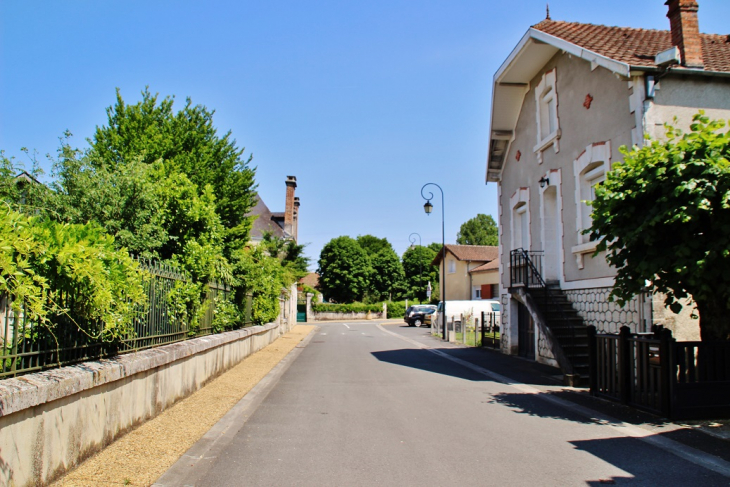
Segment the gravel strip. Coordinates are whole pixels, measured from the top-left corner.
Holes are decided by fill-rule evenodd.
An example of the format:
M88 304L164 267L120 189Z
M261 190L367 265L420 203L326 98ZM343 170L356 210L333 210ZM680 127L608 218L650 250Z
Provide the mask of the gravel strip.
M272 369L277 364L317 326L311 325L297 325L290 331L265 348L246 358L240 363L221 375L199 390L117 440L100 452L87 460L52 485L57 486L97 486L118 485L149 486L170 467Z

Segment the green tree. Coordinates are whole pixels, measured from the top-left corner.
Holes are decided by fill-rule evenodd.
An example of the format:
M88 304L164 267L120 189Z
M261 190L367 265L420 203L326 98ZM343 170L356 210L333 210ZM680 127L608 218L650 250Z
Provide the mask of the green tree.
M349 303L362 300L369 288L371 269L369 260L366 253L355 240L347 236L342 236L330 240L322 249L318 263L319 287L325 297L339 303Z
M367 235L358 236L356 240L363 250L371 257L382 251L387 250L393 250L392 246L386 238L379 238L369 234Z
M240 248L235 251L233 258L235 273L241 278L242 286L241 290L251 294L253 298L252 317L255 324L263 324L273 321L279 314L279 303L278 299L284 287L292 283L287 281L287 277L279 259L269 255L265 247L256 244L256 246ZM237 298L240 302L243 296L239 294Z
M372 273L370 280L370 289L371 297L375 301L388 300L394 297L398 299L404 290L404 283L405 277L402 264L396 253L389 244L388 248L382 249L370 258Z
M405 251L402 259L406 285L406 293L408 297L416 298L422 301L427 300L427 285L430 280L433 288L438 282L439 269L431 264L438 253L431 248L422 246L412 246ZM439 251L441 246L438 245Z
M498 245L498 228L492 216L479 213L476 217L462 224L457 235L456 243L462 245L475 245L494 246Z
M278 258L281 262L287 273L291 275L292 282L300 279L309 273L308 268L311 260L303 254L306 244L299 244L293 240L280 238L275 236L270 232L263 232L262 245L266 250L270 256Z
M115 170L136 159L148 164L163 160L168 171L184 174L201 190L209 185L216 196L216 211L225 230L224 240L229 247L244 244L248 241L251 222L245 216L255 204L255 170L250 166L251 157L243 158L244 149L239 149L229 131L220 137L213 123L214 112L201 105L193 105L190 98L178 113L173 110L174 97L166 97L158 102L158 94L151 94L146 87L138 104L126 105L118 90L116 104L107 109L107 126L98 127L90 142L89 160L96 169L107 166Z
M597 187L592 216L591 238L598 241L597 252L607 250L606 260L618 270L612 295L622 304L644 289L647 280L653 289L666 294L666 303L675 313L682 309L681 299L692 297L699 313L702 340L730 340L730 246L730 133L721 131L725 126L724 121L712 121L701 112L694 117L689 134L667 125L667 141L652 141L643 147L630 150L622 146L623 163L614 164L605 181Z

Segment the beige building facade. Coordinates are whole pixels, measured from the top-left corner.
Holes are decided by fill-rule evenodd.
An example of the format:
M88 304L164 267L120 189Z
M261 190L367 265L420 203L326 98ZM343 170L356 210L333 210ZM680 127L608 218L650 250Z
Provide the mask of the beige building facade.
M444 290L444 277L446 281L445 299L448 301L457 300L489 299L497 299L499 295L499 248L495 246L453 245L445 245L446 255L445 271L440 271L440 289ZM440 251L431 264L442 269L442 255Z
M680 128L688 127L692 117L702 108L710 117L730 119L730 46L725 36L700 34L697 28L697 3L693 0L670 0L668 14L674 31L659 31L545 20L530 28L494 76L487 183L499 185L500 285L503 308L502 348L505 353L518 354L552 365L561 365L562 350L551 332L547 317L530 301L529 286L516 285L527 258L547 286L568 300L585 325L595 325L599 332L616 332L624 324L634 331L648 331L652 324L665 324L683 339L698 339L698 327L689 310L677 316L664 309L660 299L648 292L622 307L607 300L616 275L603 254L593 256L597 244L582 232L591 225L589 200L613 164L623 160L618 148L644 145L644 133L659 139L664 133L664 124L676 118Z

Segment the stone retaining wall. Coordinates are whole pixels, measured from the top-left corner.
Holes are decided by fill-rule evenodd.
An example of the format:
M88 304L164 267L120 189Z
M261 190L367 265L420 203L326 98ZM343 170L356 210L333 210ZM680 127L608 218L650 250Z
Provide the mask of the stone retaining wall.
M313 312L313 321L346 321L355 320L378 319L386 319L388 313L381 313L351 312L346 313L324 312Z
M273 323L194 339L105 360L95 361L0 381L0 485L25 486L47 484L106 446L116 438L197 390L210 380L272 342L292 327L294 320L289 319L279 324Z

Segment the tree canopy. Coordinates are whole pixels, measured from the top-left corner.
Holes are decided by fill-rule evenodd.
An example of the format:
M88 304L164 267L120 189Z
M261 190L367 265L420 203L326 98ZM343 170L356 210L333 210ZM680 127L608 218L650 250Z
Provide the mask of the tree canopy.
M370 257L370 261L372 269L370 283L370 288L371 300L390 300L399 297L403 290L405 276L400 259L389 243L388 247L379 251L374 255Z
M63 139L54 168L54 193L49 199L50 217L65 223L78 224L94 222L113 237L116 247L146 258L168 261L182 268L191 277L202 301L208 281L221 281L234 286L236 305L242 308L245 292L254 296L254 320L258 323L273 319L278 311L278 305L271 308L266 300L276 303L280 290L295 281L306 263L302 254L303 247L293 242L281 244L279 251L272 255L266 247L256 251L247 248L252 219L246 215L255 203L255 171L228 132L220 136L213 124L214 112L201 105L193 105L189 98L178 112L173 109L174 97L161 98L145 89L138 104L126 104L117 90L116 104L107 108L107 124L96 129L87 150L74 149ZM273 269L268 281L259 278L260 269ZM188 303L193 307L193 291L187 289Z
M116 104L107 109L107 125L96 128L95 134L90 140L89 163L96 169L107 167L119 172L130 162L137 160L145 164L164 161L167 173L177 172L186 175L202 192L209 184L216 199L216 211L225 230L224 241L240 240L247 241L251 224L245 216L255 204L255 171L250 165L252 157L243 158L244 149L237 147L230 131L220 136L213 124L214 112L201 105L193 105L191 99L187 99L184 107L176 113L173 109L174 97L167 97L158 101L159 95L151 93L147 87L142 93L142 101L132 105L126 104L117 89Z
M726 340L730 339L730 227L730 136L723 121L712 121L701 112L694 117L689 134L667 125L666 141L652 141L643 147L630 150L622 146L623 163L616 163L596 190L592 216L591 238L598 241L597 252L607 250L606 260L618 270L612 296L622 304L645 288L647 281L653 289L666 294L666 304L676 313L683 307L679 300L692 298L699 313L702 340Z
M325 297L339 303L349 303L362 300L369 288L371 268L368 256L356 240L346 236L341 236L331 240L323 247L318 264L319 287Z
M432 266L432 262L438 253L431 248L423 246L412 246L405 251L402 258L406 284L406 295L423 301L427 299L427 287L429 280L434 290L439 281L439 270L437 266ZM438 245L439 251L441 246Z
M462 245L475 245L494 246L498 245L498 228L492 216L479 213L475 217L462 224L457 235L456 243Z
M356 239L358 243L365 252L371 257L384 250L393 250L392 246L389 241L385 238L379 238L369 234L358 236Z

